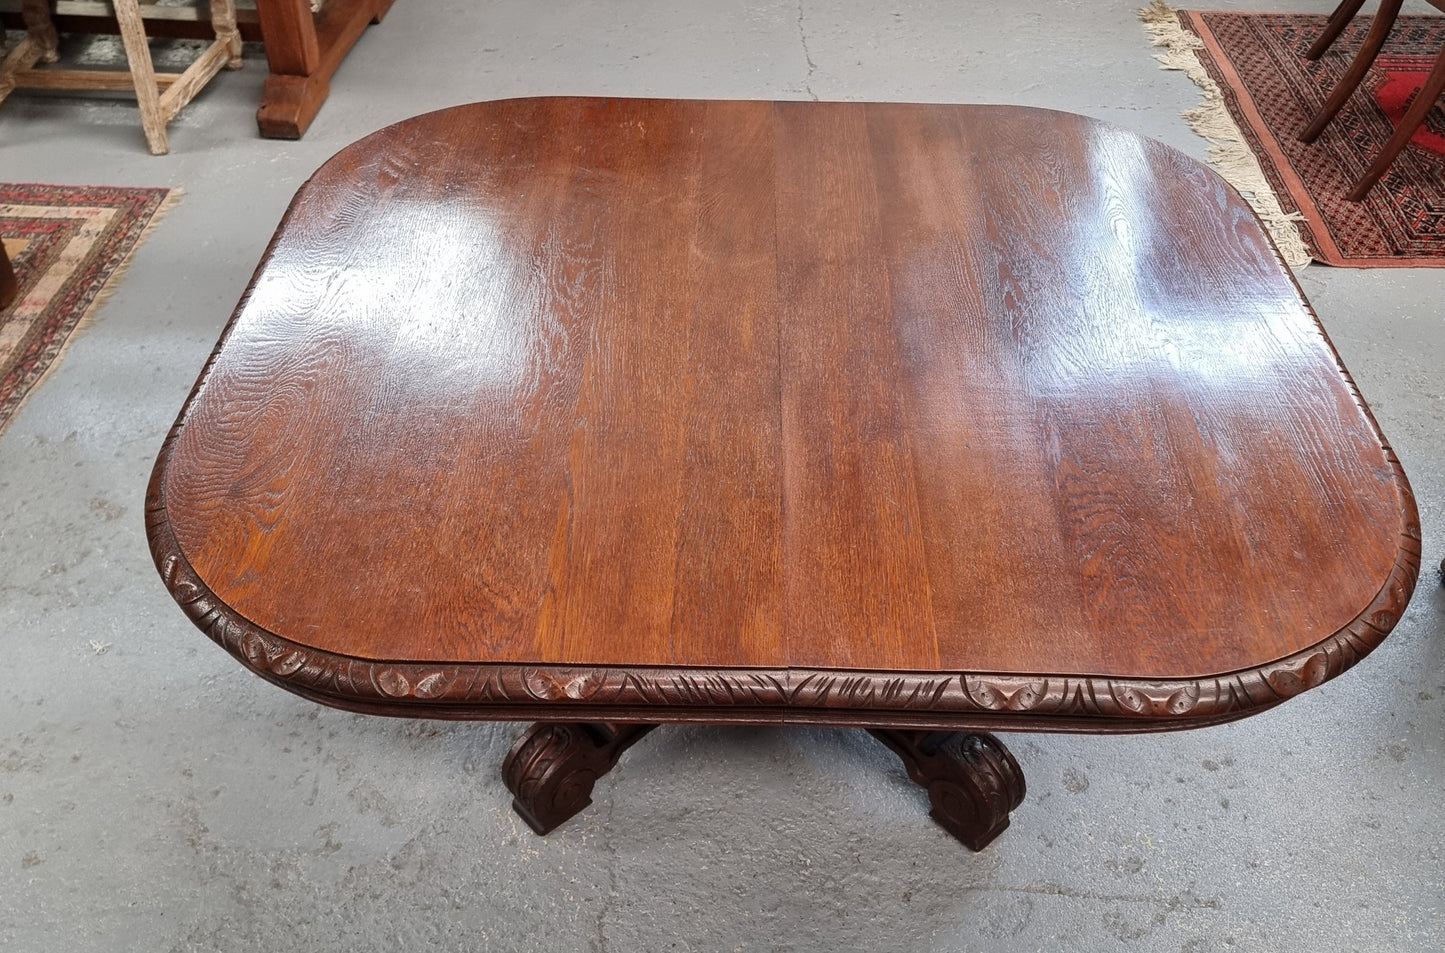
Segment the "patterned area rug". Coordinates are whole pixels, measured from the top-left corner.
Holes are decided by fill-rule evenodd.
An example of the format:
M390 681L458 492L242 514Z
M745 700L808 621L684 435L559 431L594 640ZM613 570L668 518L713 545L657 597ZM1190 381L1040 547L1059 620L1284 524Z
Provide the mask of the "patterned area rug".
M1157 44L1169 50L1159 57L1166 67L1185 70L1205 89L1206 103L1185 118L1212 143L1211 160L1256 206L1283 248L1296 232L1308 257L1328 264L1361 267L1445 267L1445 156L1431 146L1445 142L1445 114L1438 107L1364 202L1349 202L1344 197L1394 130L1394 123L1445 42L1445 16L1401 16L1370 74L1318 141L1308 146L1296 138L1345 71L1371 23L1370 16L1357 16L1328 52L1316 62L1305 61L1304 53L1326 25L1326 15L1178 11L1177 26L1172 11L1158 3L1141 13ZM1212 97L1223 116L1210 115Z
M131 255L178 193L164 188L72 187L0 183L0 234L19 281L19 297L0 313L0 432L7 425L25 398L55 365L74 332L95 312L122 274Z

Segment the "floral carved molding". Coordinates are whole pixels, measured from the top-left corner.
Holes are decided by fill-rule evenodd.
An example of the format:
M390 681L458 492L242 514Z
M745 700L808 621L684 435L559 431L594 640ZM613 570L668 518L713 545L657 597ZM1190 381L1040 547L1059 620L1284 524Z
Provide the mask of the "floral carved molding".
M926 674L786 669L599 668L489 664L386 663L342 656L302 646L251 624L228 608L196 575L179 550L166 520L163 503L153 495L146 514L153 556L168 589L192 621L214 641L259 674L309 696L351 707L403 702L415 707L414 715L426 717L428 704L475 707L478 719L487 717L486 708L551 707L656 709L664 721L666 711L736 709L773 713L777 720L788 720L786 712L806 710L948 716L1013 714L1132 721L1137 731L1150 722L1221 721L1267 708L1342 673L1378 646L1400 617L1414 587L1420 564L1420 527L1413 519L1403 530L1396 564L1377 598L1350 625L1315 646L1269 664L1216 677L1172 681L1048 675L1024 676L980 673Z

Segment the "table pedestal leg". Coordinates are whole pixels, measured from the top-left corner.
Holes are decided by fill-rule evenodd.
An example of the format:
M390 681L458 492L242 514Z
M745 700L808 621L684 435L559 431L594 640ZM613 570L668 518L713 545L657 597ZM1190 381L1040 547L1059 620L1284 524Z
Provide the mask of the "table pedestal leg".
M539 723L531 727L514 745L504 760L503 774L506 785L514 795L513 808L536 833L545 835L588 806L595 781L614 767L623 752L656 726L652 725L584 723Z
M870 733L892 749L903 761L910 778L929 792L933 820L975 852L983 849L1009 825L1009 812L1020 805L1025 794L1025 782L1018 764L1006 747L992 735L918 730L870 729Z

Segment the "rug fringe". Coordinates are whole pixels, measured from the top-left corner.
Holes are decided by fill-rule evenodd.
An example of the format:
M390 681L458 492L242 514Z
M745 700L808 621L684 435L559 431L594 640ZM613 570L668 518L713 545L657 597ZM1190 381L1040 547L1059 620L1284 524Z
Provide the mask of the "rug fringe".
M99 311L115 292L129 269L137 251L169 212L181 201L185 194L183 189L172 188L152 215L140 234L126 251L123 258L109 275L101 288L87 305L85 311L65 337L59 349L49 360L46 367L25 389L25 393L0 422L0 434L14 420L25 403L60 366L66 353L94 321Z
M1226 105L1221 90L1205 69L1196 52L1204 47L1203 41L1179 24L1177 12L1161 0L1154 1L1137 13L1154 46L1163 47L1165 51L1154 56L1164 70L1182 71L1202 90L1200 106L1181 113L1189 127L1209 143L1208 158L1210 163L1251 205L1268 230L1283 259L1294 269L1310 264L1313 257L1296 224L1304 219L1297 213L1286 213Z
M171 188L127 252L108 277L105 283L92 300L84 313L68 336L66 346L77 337L80 332L88 327L99 310L113 295L128 272L139 248L149 239L164 217L179 204L185 193L182 188ZM59 363L63 350L52 361L52 367ZM39 384L38 380L32 390Z

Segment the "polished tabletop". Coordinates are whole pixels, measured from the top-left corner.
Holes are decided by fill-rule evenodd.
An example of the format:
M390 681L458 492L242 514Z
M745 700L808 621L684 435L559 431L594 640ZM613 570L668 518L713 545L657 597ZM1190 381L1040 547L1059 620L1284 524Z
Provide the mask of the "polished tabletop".
M546 98L478 103L394 124L342 151L300 189L160 458L151 494L152 547L173 591L207 630L265 676L336 704L393 699L455 703L458 718L527 699L500 687L505 669L539 700L610 702L693 710L728 704L749 685L779 688L744 705L759 718L802 705L926 707L934 684L942 707L1068 716L1235 717L1334 676L1378 644L1403 609L1418 571L1418 521L1406 479L1314 316L1247 204L1208 168L1162 145L1088 117L1019 107ZM820 678L835 688L811 703L789 695Z

